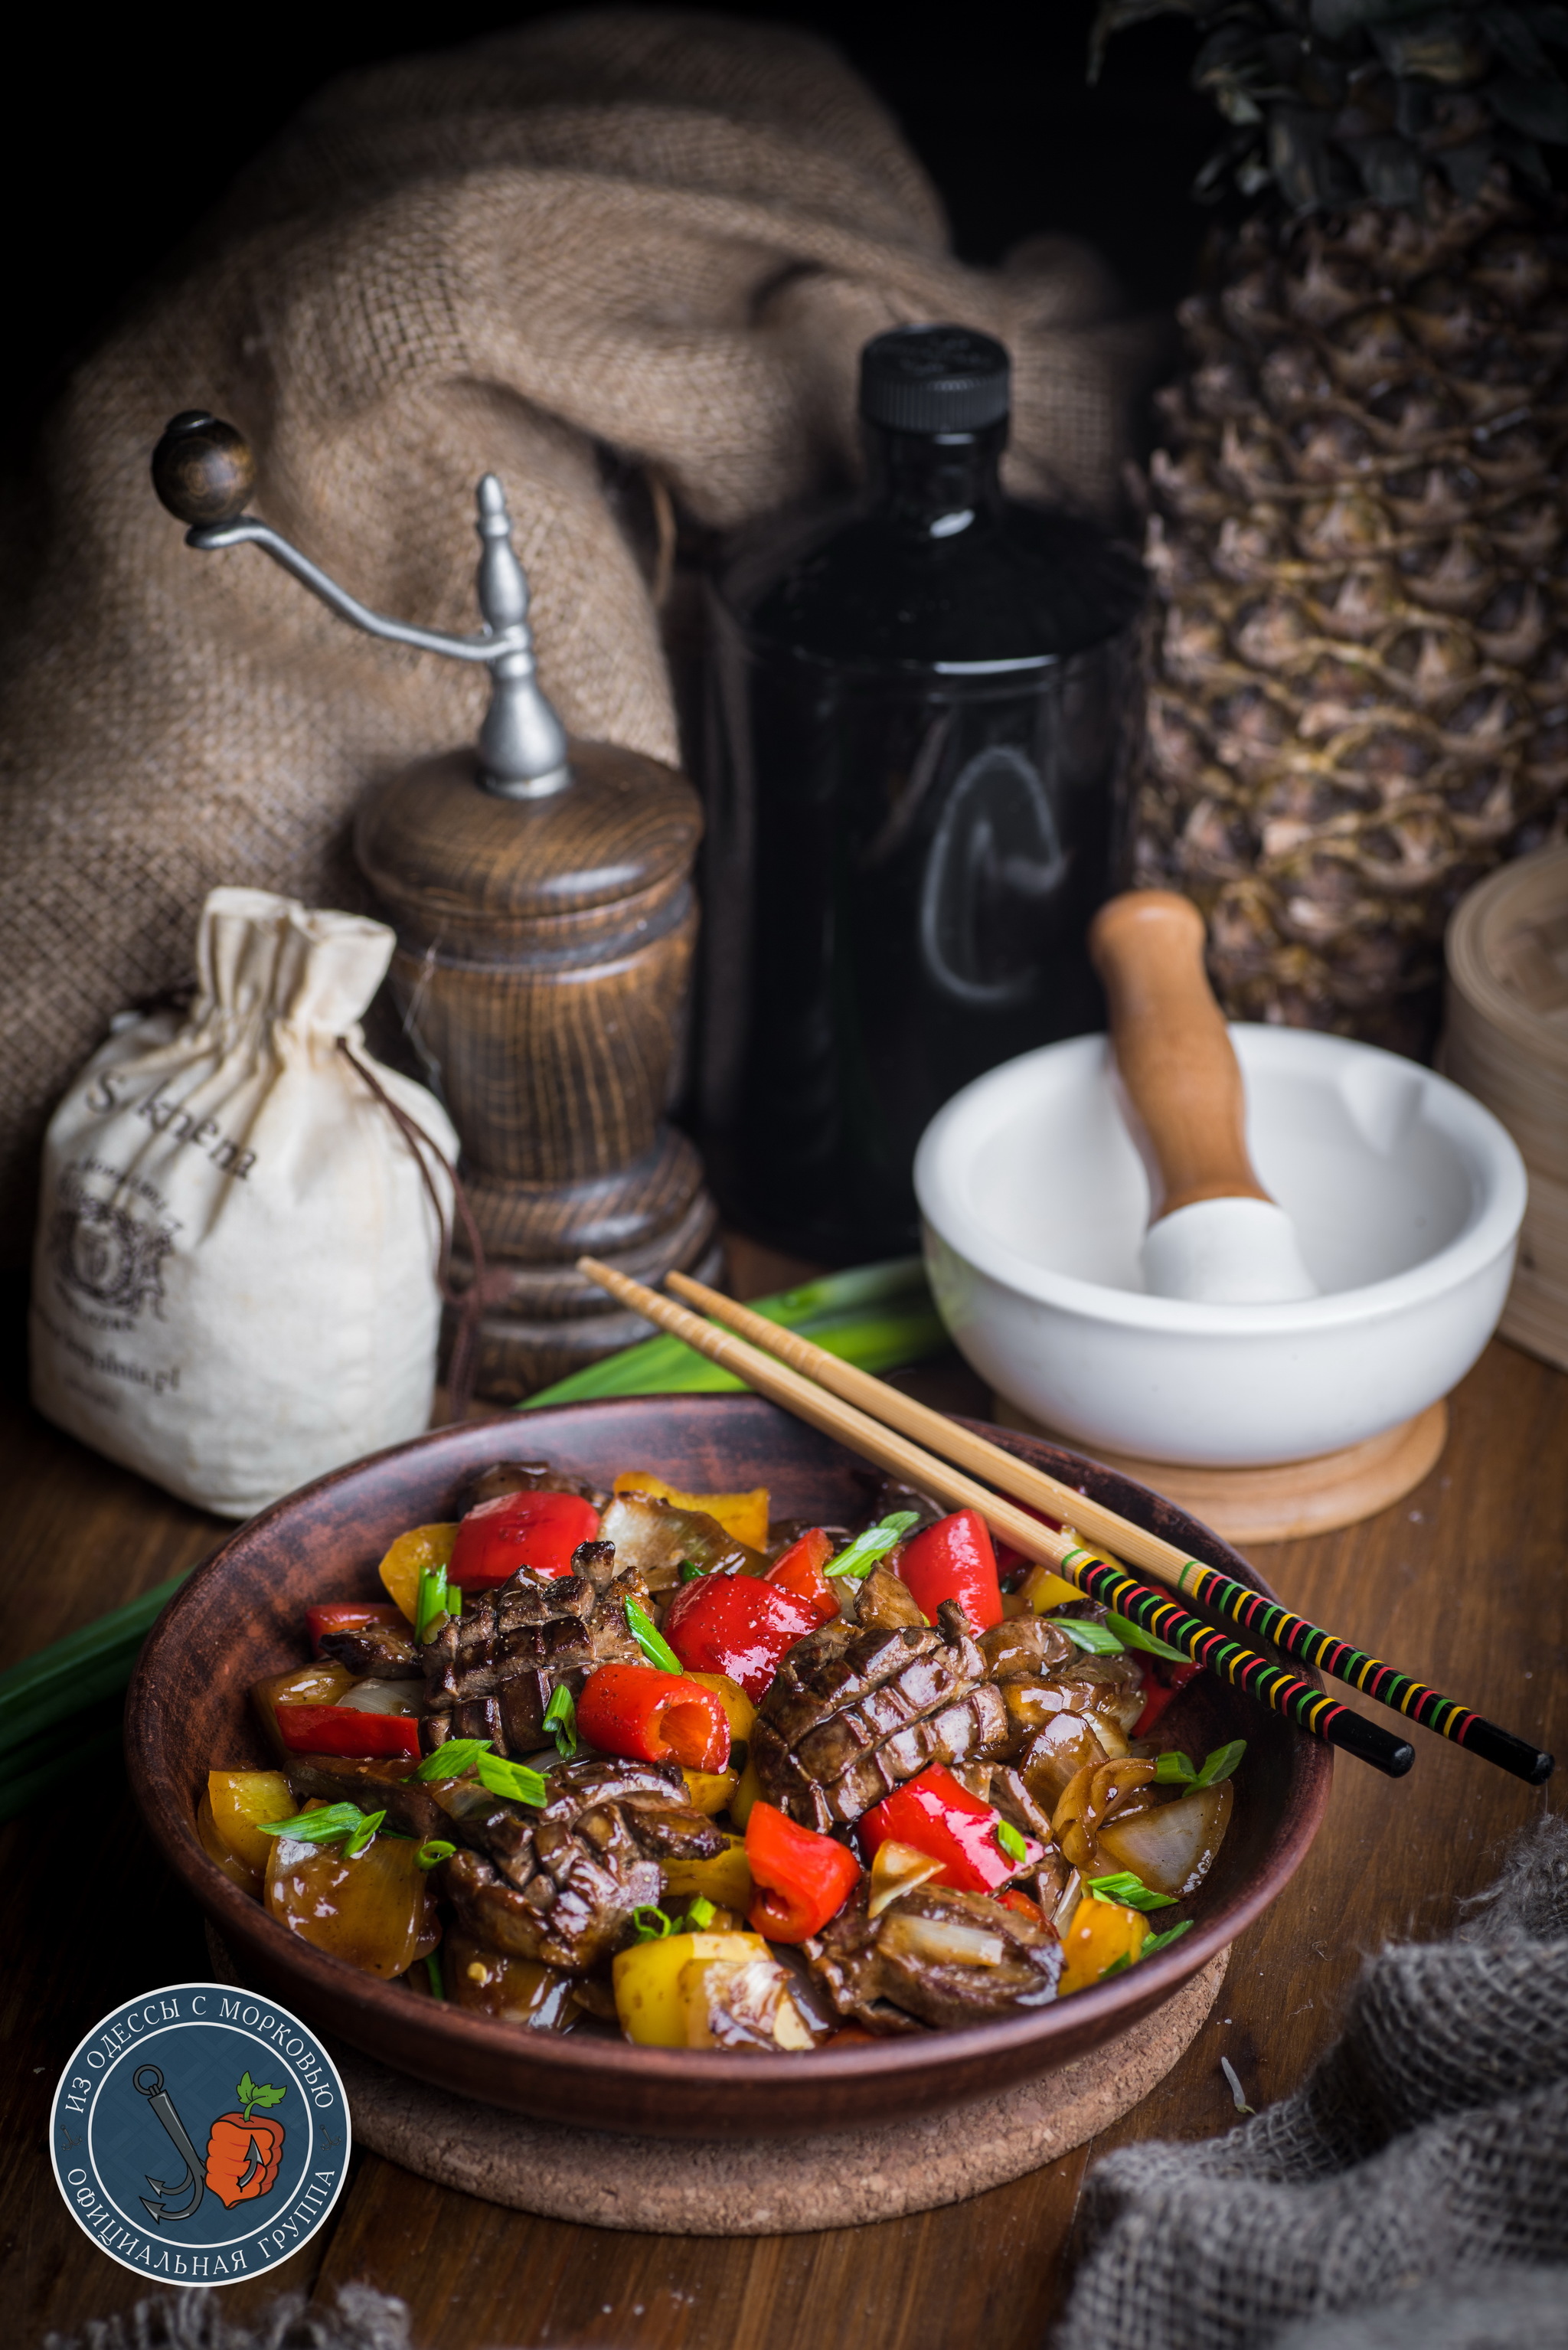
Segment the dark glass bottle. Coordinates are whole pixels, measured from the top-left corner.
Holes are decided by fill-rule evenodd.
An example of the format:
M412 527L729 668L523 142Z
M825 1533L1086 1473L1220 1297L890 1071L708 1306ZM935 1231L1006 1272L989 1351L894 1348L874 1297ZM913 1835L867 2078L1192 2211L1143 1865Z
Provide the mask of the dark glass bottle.
M1006 498L998 479L1009 410L1009 359L999 342L965 329L919 327L877 337L861 356L867 488L856 504L770 527L737 551L714 588L701 1102L710 1166L730 1216L778 1245L829 1260L896 1253L918 1236L910 1168L919 1133L941 1102L980 1072L1028 1048L1103 1024L1102 1004L1084 945L1088 919L1112 886L1123 833L1122 753L1134 681L1130 635L1143 589L1139 567L1088 523Z

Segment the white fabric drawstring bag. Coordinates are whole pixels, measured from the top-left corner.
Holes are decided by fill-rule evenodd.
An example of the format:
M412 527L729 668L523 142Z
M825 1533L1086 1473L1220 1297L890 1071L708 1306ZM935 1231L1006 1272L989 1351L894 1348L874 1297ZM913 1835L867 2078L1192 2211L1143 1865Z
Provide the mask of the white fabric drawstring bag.
M47 1132L33 1288L31 1363L34 1402L57 1425L192 1503L244 1518L310 1478L424 1430L430 1419L441 1319L440 1263L458 1140L442 1108L424 1087L369 1060L358 1023L390 961L394 936L385 925L253 889L221 888L208 895L197 931L198 993L188 1013L125 1014L69 1087ZM417 1156L396 1111L434 1146Z

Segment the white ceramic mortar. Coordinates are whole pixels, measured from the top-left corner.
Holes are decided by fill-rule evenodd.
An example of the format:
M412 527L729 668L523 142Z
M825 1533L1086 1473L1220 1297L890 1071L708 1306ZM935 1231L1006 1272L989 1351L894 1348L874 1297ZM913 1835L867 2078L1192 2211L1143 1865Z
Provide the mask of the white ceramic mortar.
M1147 1179L1110 1087L1107 1039L1095 1035L1041 1049L987 1073L946 1104L922 1137L914 1170L932 1286L945 1324L970 1363L1023 1412L1084 1444L1171 1463L1249 1466L1306 1459L1355 1443L1405 1420L1448 1392L1479 1356L1502 1312L1527 1193L1523 1161L1506 1130L1480 1103L1421 1066L1326 1034L1242 1024L1231 1030L1247 1087L1250 1152L1262 1180L1293 1219L1318 1297L1270 1307L1202 1305L1147 1295L1138 1265L1149 1201Z

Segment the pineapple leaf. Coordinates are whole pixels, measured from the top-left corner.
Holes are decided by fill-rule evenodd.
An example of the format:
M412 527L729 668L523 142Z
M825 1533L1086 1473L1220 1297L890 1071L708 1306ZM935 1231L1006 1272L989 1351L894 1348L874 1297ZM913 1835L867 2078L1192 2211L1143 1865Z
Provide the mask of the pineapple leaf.
M1485 88L1485 97L1502 121L1529 140L1554 143L1568 141L1568 88L1557 78L1527 80L1511 73L1496 76Z

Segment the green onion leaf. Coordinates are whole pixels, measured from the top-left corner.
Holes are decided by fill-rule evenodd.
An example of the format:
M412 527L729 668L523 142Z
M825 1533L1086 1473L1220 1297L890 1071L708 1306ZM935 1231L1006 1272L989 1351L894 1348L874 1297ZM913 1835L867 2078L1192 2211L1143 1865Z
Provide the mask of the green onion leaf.
M1191 1785L1195 1777L1194 1766L1186 1753L1177 1750L1161 1752L1156 1760L1154 1778L1157 1783Z
M1126 1647L1165 1659L1180 1663L1189 1663L1193 1660L1186 1650L1171 1646L1146 1630L1137 1623L1113 1610L1108 1613L1107 1621Z
M1193 1920L1187 1919L1160 1933L1150 1936L1144 1943L1139 1959L1146 1959L1171 1944L1190 1929Z
M426 1958L425 1964L431 1993L437 2001L444 2001L445 1995L439 1953L431 1952Z
M1232 1775L1245 1753L1247 1742L1243 1740L1235 1740L1210 1752L1192 1782L1196 1789L1220 1783Z
M823 1568L826 1575L860 1580L868 1575L877 1563L893 1550L920 1521L919 1512L898 1512L864 1531Z
M1124 1653L1124 1644L1120 1638L1107 1626L1076 1617L1048 1616L1046 1619L1065 1634L1076 1646L1090 1653L1106 1655Z
M421 1871L430 1871L452 1856L456 1849L455 1844L446 1840L432 1838L421 1845L416 1856L416 1864Z
M545 1775L526 1765L520 1765L486 1751L479 1754L476 1767L480 1782L491 1794L535 1806L542 1806L546 1800L547 1789Z
M554 1690L543 1717L543 1728L553 1735L560 1758L568 1761L576 1755L579 1743L576 1728L575 1700L570 1688L563 1681Z
M660 1939L669 1936L673 1929L673 1920L658 1905L641 1905L632 1911L632 1922L637 1940L640 1942Z
M716 1913L715 1905L704 1897L698 1896L693 1898L689 1906L685 1924L687 1930L703 1930L710 1925Z
M678 1580L680 1584L686 1584L704 1576L711 1570L689 1558L680 1561L677 1571Z
M362 1853L373 1840L387 1814L383 1809L364 1816L344 1847L344 1857L354 1857Z
M650 1617L635 1599L628 1597L623 1602L628 1626L649 1663L659 1669L675 1674L682 1674L683 1669L678 1657L659 1632Z
M275 1823L258 1824L261 1833L291 1838L296 1841L326 1845L343 1837L355 1835L364 1825L365 1815L354 1805L346 1802L297 1814Z
M996 1843L1005 1856L1021 1866L1026 1863L1028 1856L1028 1846L1025 1839L1017 1828L1005 1819L999 1819L994 1832Z
M473 1767L481 1754L489 1751L492 1741L454 1737L446 1741L421 1762L411 1775L413 1782L424 1783L462 1776Z
M1087 1881L1087 1889L1095 1898L1110 1902L1117 1902L1141 1911L1176 1905L1173 1898L1149 1889L1131 1871L1121 1871Z
M1102 1969L1098 1980L1102 1981L1127 1970L1132 1963L1130 1954L1124 1952Z

